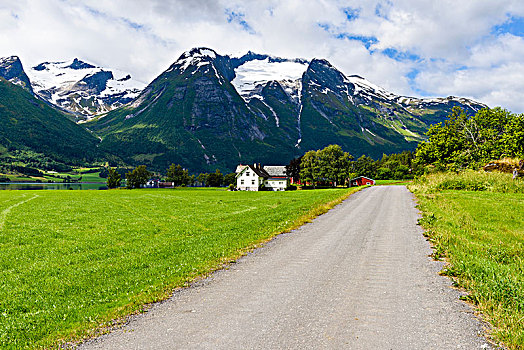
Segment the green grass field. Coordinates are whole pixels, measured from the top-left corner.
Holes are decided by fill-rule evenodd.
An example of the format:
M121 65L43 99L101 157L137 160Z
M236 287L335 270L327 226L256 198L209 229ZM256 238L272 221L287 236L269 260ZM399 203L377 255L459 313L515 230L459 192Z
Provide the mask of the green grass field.
M106 178L102 178L99 176L100 172L96 172L98 173L84 173L80 176L82 177L81 180L83 182L99 182L103 183L107 182L107 179Z
M375 184L378 185L406 185L411 183L413 181L411 180L375 180Z
M494 327L491 333L496 340L503 341L510 349L524 349L524 204L523 183L512 181L509 174L466 173L457 175L434 175L411 186L418 198L423 215L421 222L429 238L434 244L436 258L446 257L449 263L443 273L449 276L461 287L470 293L467 299L475 304L486 318ZM447 190L448 187L474 189L476 190Z
M341 189L281 192L229 192L213 189L190 189L158 190L75 191L0 191L0 328L0 344L6 349L57 347L60 343L93 335L95 330L111 324L111 320L143 309L143 305L166 298L174 288L186 285L189 280L214 270L276 234L297 226L332 206L356 189Z

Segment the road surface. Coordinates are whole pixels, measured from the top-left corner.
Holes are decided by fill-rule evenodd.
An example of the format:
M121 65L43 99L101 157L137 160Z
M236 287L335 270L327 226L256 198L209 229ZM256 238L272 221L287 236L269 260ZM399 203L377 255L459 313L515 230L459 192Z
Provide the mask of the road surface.
M491 348L483 335L483 327L469 306L459 300L460 292L453 289L448 279L437 274L443 264L430 260L431 248L417 225L418 213L412 196L404 186L382 186L368 188L353 195L339 206L299 229L281 236L229 267L190 288L179 291L168 301L155 305L148 313L134 317L125 327L81 345L81 349L445 349L482 349Z

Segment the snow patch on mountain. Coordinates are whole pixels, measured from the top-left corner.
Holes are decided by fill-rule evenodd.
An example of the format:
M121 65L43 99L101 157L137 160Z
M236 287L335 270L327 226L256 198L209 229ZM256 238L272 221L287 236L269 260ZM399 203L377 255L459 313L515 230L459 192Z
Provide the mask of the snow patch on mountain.
M257 87L263 86L269 81L280 81L286 92L296 97L297 95L293 87L297 86L296 80L300 80L308 65L307 63L291 61L275 62L268 58L261 60L254 60L246 62L235 69L236 77L231 82L241 96L247 99L254 92L258 91Z
M374 98L378 98L393 103L397 103L408 109L413 108L423 108L434 105L448 104L455 102L465 105L476 111L483 107L487 107L487 106L478 102L465 98L452 96L441 98L420 98L397 95L388 91L381 87L372 83L365 79L357 75L352 75L347 77L345 82L353 84L354 88L354 95L358 96L370 101Z
M357 75L351 75L346 78L346 82L348 82L354 85L354 95L360 95L369 97L372 96L388 100L396 100L399 96L392 93L379 86L374 84L363 78Z

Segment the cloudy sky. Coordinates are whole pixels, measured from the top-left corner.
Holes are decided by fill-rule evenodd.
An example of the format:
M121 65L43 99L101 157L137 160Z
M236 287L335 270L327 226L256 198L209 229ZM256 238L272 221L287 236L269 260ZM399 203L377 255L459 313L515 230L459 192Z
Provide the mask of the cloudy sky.
M115 68L129 72L137 79L148 83L170 65L184 51L197 46L211 47L221 54L242 54L249 50L285 57L326 58L347 75L357 74L395 93L413 96L459 96L470 97L494 107L501 106L515 112L524 112L524 0L397 0L315 0L117 0L111 1L89 0L0 0L0 56L18 55L26 68L44 61L62 61L77 57L104 67Z

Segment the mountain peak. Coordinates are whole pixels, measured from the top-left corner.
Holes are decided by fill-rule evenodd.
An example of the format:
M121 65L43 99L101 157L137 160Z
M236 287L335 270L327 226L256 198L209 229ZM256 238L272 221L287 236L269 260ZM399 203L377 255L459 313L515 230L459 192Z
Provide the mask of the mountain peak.
M69 68L77 70L80 69L84 69L95 68L97 67L88 63L78 59L79 58L74 58L73 62L65 68Z
M13 55L8 57L0 58L0 77L2 77L14 84L21 86L33 94L33 90L29 79L24 70L21 62L18 56Z
M12 64L16 61L20 62L19 56L13 55L11 56L0 58L0 65L8 64Z
M213 62L218 58L223 56L218 55L214 50L204 47L197 47L183 53L170 67L166 72L170 72L176 68L182 73L186 71L189 67L193 65L198 67L209 64Z
M204 57L213 59L217 57L217 52L209 48L203 47L197 47L183 53L179 59L186 59L190 57L197 58L204 58Z
M325 59L321 59L313 58L310 63L310 66L313 67L318 66L322 66L330 68L334 68L334 67L329 61Z

